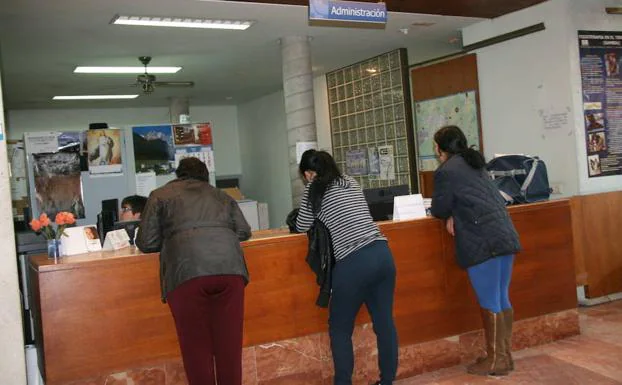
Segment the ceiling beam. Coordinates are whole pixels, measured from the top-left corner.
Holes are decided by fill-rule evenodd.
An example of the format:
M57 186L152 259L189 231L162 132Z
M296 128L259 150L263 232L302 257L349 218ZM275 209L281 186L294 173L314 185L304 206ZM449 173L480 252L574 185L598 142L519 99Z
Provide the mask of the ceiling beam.
M386 0L387 9L394 12L432 14L436 15L457 16L485 18L492 18L517 11L546 1L548 0ZM273 4L308 6L310 0L235 0L242 2L247 2ZM358 0L366 2L378 2L373 0Z

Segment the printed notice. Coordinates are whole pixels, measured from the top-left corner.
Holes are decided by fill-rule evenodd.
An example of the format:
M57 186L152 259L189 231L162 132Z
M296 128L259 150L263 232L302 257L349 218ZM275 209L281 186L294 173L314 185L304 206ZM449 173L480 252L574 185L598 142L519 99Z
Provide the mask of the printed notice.
M308 150L311 149L317 149L317 142L313 141L309 141L311 142L296 142L296 163L300 165L301 158L303 153Z
M31 154L54 153L58 151L58 139L59 133L55 132L49 132L47 133L27 133L25 137L26 147L27 151Z
M156 188L156 174L152 171L153 172L139 173L136 174L136 194L142 196L148 197L151 192Z
M380 174L379 179L384 180L395 180L395 170L394 149L392 145L387 145L385 146L379 146L378 149L380 168Z

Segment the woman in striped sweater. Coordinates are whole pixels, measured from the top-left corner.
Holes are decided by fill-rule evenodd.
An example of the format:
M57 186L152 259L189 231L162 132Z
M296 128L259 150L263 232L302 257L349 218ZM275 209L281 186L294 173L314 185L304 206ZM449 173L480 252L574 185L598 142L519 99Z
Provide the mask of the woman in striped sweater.
M364 303L370 314L377 337L378 358L381 380L375 384L387 385L392 384L396 374L398 358L397 334L393 318L393 306L396 269L387 241L373 221L361 189L354 179L341 173L331 155L323 151L308 150L302 155L299 170L306 185L296 223L298 232L307 232L316 219L320 220L330 231L336 262L333 272L332 293L329 308L329 331L335 372L334 385L351 385L354 362L352 336L356 315Z

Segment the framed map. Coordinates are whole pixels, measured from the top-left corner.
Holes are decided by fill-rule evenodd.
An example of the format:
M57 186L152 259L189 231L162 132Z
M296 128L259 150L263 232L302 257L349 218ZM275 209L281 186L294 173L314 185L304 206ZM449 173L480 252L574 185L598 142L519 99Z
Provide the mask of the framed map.
M438 98L431 99L415 103L415 135L418 151L418 162L420 171L434 171L438 166L438 161L434 152L433 137L437 130L448 125L458 126L465 134L469 146L474 145L478 150L480 146L480 134L477 108L476 91L469 91Z

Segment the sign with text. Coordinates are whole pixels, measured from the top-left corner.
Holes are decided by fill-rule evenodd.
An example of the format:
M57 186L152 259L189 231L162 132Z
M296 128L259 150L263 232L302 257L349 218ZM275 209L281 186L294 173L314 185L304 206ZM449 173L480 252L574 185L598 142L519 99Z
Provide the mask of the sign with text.
M584 126L588 173L589 178L622 174L622 73L620 69L620 62L622 58L622 33L618 32L586 31L579 31L579 45L582 86Z
M387 11L385 3L376 3L345 1L317 0L309 0L309 21L310 25L340 26L347 27L384 28L387 21Z

